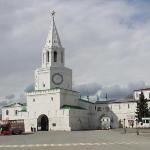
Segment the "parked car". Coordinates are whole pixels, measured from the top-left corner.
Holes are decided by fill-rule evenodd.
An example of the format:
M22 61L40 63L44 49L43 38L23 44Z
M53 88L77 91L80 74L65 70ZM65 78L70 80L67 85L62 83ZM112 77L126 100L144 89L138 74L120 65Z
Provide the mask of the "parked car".
M0 132L0 135L11 135L11 132L8 130L4 130Z
M0 127L0 135L10 135L11 133L11 131L10 131L8 126L2 125Z
M0 135L7 135L14 134L12 135L21 134L24 132L24 121L22 120L11 120L7 121L2 121L2 123L4 124L0 125Z
M142 127L145 128L150 128L150 118L148 117L146 118L142 118Z
M23 132L23 130L19 128L12 128L11 130L10 128L11 134L16 135L24 133Z
M22 134L24 131L24 126L22 126L22 122L12 121L7 122L5 124L5 121L3 125L0 125L0 135L7 135L14 134L12 135Z

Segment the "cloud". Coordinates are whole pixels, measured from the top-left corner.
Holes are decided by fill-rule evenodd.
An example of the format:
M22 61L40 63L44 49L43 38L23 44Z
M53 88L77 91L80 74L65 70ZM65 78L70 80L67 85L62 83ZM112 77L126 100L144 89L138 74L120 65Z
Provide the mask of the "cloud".
M99 89L102 87L111 87L107 91L111 89L113 95L115 98L115 91L120 90L122 91L127 89L121 87L128 87L128 83L139 83L139 81L144 81L146 85L150 84L149 74L150 54L149 47L150 39L150 1L130 0L132 1L124 0L87 0L79 1L69 0L71 1L63 0L50 1L48 0L23 1L15 0L14 1L6 0L0 2L0 70L1 68L0 77L0 96L9 95L10 93L19 94L23 92L25 87L34 81L34 71L36 68L41 66L41 52L47 36L50 23L49 10L56 9L56 22L62 43L66 50L66 66L67 66L73 69L73 83L76 85L87 85L91 83L97 84ZM87 89L90 90L89 94L93 93L98 90ZM82 93L87 93L84 89Z
M100 85L96 83L90 83L92 84L87 84L79 85L76 87L74 87L75 90L80 91L81 95L86 96L94 95L101 89L101 85Z
M25 103L26 103L26 95L24 94L20 94L17 99L16 102Z
M127 86L123 86L125 87L115 84L117 85L109 86L105 86L99 85L95 83L88 84L84 85L77 86L76 89L78 91L80 91L82 96L90 96L92 98L97 99L97 96L99 96L101 101L102 100L106 97L106 93L107 94L107 98L110 100L114 99L118 99L125 98L133 94L134 89L135 90L149 87L149 85L146 85L145 82L141 81L140 81L137 83L138 82L134 83L132 82L127 84Z
M132 82L127 84L127 86L114 85L109 87L103 87L103 89L101 91L101 97L105 97L105 96L107 92L108 99L118 99L128 97L130 95L132 95L134 90L143 89L141 88L146 88L149 86L144 83L146 82L140 81L137 83L138 82L134 83Z
M11 100L15 98L15 95L14 94L10 94L10 95L5 96L6 99Z
M24 91L27 92L31 92L35 90L34 88L34 84L30 84L30 85L26 87Z
M1 102L0 103L0 114L2 114L1 108L6 105L7 105L7 102L3 101Z

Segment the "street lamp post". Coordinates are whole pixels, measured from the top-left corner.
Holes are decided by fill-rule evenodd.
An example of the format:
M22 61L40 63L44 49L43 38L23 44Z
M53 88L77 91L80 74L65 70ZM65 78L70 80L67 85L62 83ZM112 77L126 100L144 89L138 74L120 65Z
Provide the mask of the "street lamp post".
M137 126L138 122L138 119L136 119L136 134L139 135L139 130Z
M124 119L124 132L126 135L126 131L125 122L125 117Z

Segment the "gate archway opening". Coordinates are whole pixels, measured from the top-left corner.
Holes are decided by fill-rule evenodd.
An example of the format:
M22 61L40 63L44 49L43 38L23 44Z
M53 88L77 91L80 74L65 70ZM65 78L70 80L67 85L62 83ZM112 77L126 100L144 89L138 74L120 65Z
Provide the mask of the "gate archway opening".
M49 129L49 120L47 116L43 114L39 116L37 120L37 130L40 131L48 131Z

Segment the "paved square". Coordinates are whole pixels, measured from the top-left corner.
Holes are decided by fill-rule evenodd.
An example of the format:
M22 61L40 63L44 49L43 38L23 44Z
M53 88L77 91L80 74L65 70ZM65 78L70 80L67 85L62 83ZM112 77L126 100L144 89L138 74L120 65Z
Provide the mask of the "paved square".
M24 149L31 150L52 150L80 150L78 149L87 150L118 150L148 150L150 147L150 133L142 133L138 136L136 135L135 130L128 132L125 134L121 133L124 131L120 130L116 130L104 131L97 130L99 131L83 131L63 132L59 131L53 132L55 131L47 132L38 132L34 134L19 135L5 136L0 136L0 150L6 149L9 150L9 149L14 150L21 150L19 149L26 150Z

